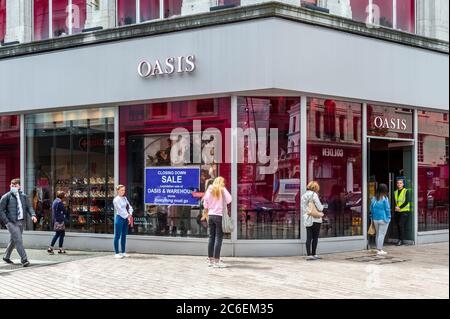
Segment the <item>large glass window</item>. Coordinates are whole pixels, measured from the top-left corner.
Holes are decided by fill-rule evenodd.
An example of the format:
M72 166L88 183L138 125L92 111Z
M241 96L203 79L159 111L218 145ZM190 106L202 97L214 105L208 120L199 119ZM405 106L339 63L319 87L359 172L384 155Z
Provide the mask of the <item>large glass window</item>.
M196 100L124 106L120 107L120 183L127 186L129 199L134 209L134 227L129 231L134 234L161 236L192 237L206 237L208 231L206 222L201 221L200 199L211 182L219 175L225 178L228 190L231 190L230 160L226 158L226 146L230 143L226 129L230 127L230 98ZM161 178L164 176L181 176L176 178ZM177 129L185 132L176 133Z
M20 125L19 116L12 115L14 116L0 116L0 196L9 191L10 180L20 177L20 132L19 127Z
M361 135L357 137L353 134L361 134L361 126L355 129L354 125L360 126L361 112L361 104L338 101L329 99L325 100L321 99L309 98L308 103L307 169L308 181L316 180L320 186L320 198L325 207L325 216L321 231L321 237L333 237L362 235L362 178L361 171L362 155Z
M26 139L26 191L31 196L33 205L38 218L38 223L34 226L36 230L51 231L51 206L57 191L65 191L67 195L67 204L69 212L67 219L67 229L71 231L97 233L113 233L113 221L114 213L112 203L114 195L114 130L113 109L112 108L94 109L67 111L26 115L25 119Z
M240 130L238 139L238 239L298 239L300 235L300 213L299 209L300 189L300 99L283 97L239 97L238 102L238 126Z
M6 31L6 0L0 0L0 45L4 40L5 35Z
M84 29L86 20L86 0L34 0L34 5L33 9L34 13L34 40L41 40L48 39L50 35L49 31L51 28L51 37L58 37L63 35L74 34L81 32ZM50 20L52 24L48 24Z
M449 130L448 113L424 112L419 111L418 116L419 120L418 171L418 198L419 220L419 231L429 231L449 228Z

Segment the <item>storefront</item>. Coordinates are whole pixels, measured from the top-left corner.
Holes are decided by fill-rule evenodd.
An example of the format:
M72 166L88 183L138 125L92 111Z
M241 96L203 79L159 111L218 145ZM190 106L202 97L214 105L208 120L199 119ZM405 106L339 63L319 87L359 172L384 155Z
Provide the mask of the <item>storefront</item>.
M8 59L0 59L0 82L3 98L0 102L0 192L5 192L12 177L20 176L38 216L38 224L30 223L24 239L30 246L46 247L50 236L51 203L59 189L67 192L69 212L67 248L112 250L114 186L120 184L127 185L128 198L135 210L134 225L130 228L129 249L133 251L176 254L206 254L207 225L200 220L201 210L199 199L213 178L223 175L234 199L230 207L235 226L234 231L224 242L224 254L238 256L301 255L306 237L300 210L300 197L308 181L317 180L321 186L320 197L326 208L326 217L321 230L320 252L365 249L367 244L368 203L378 183L387 183L393 191L395 178L403 176L414 195L413 211L409 220L408 239L411 244L448 240L448 140L448 67L448 53L385 41L368 34L352 34L339 30L306 24L294 18L290 21L273 17L159 34L149 33L145 36ZM136 25L106 32L131 32ZM393 226L387 241L397 239ZM6 241L7 232L0 230L0 242ZM329 54L329 43L334 45L332 58ZM417 66L413 70L405 55ZM10 74L29 74L25 78Z

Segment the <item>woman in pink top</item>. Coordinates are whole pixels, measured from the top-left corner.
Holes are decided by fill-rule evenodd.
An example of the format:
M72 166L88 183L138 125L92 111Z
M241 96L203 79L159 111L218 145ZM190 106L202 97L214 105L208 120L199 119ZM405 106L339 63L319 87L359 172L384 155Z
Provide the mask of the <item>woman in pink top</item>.
M204 207L208 209L209 242L208 247L209 266L212 266L216 268L224 268L225 264L220 259L220 253L223 239L222 220L224 205L228 205L232 200L231 195L225 187L225 181L223 177L216 177L213 183L206 192L203 199Z

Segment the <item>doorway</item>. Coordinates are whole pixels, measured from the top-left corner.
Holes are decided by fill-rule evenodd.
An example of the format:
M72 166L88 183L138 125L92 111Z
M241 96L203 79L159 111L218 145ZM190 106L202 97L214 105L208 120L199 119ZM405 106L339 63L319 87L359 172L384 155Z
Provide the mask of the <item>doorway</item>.
M371 198L375 196L375 192L378 184L383 183L387 185L389 189L389 198L391 205L391 222L385 240L386 243L395 243L398 241L397 216L393 209L395 206L394 192L396 189L396 180L400 177L406 181L405 187L412 192L411 198L414 198L413 180L413 150L414 142L407 140L400 140L378 139L369 138L368 141L368 199L367 197L368 213ZM414 208L412 199L411 204L411 212L409 216L405 232L405 244L414 244Z

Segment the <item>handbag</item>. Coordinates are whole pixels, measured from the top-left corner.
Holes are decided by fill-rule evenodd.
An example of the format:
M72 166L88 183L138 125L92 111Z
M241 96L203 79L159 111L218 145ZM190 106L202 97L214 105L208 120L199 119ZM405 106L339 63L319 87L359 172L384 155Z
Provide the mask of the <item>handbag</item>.
M223 233L227 234L232 233L233 229L233 223L231 218L228 213L228 209L227 204L223 195L222 194L223 202L223 210L222 227Z
M308 215L309 215L314 218L321 218L325 215L323 213L318 211L316 206L313 201L310 201L308 204Z
M371 236L375 236L376 234L376 230L373 220L372 220L369 227L367 234Z
M61 231L65 230L65 225L64 221L62 222L54 222L54 231Z

